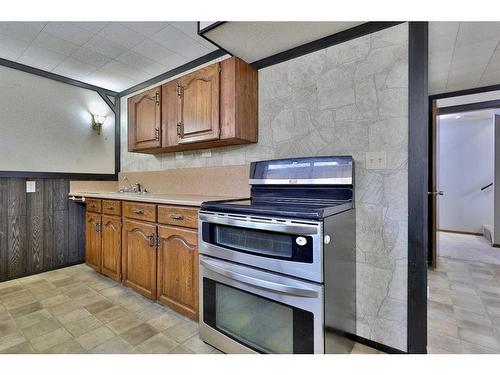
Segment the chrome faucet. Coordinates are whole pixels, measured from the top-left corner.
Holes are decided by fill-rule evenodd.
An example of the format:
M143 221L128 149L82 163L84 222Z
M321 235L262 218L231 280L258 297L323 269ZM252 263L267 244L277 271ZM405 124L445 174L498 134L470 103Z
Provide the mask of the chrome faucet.
M140 183L131 184L127 176L126 176L122 179L125 184L129 185L124 187L119 190L121 192L129 192L140 193L142 192L141 185Z

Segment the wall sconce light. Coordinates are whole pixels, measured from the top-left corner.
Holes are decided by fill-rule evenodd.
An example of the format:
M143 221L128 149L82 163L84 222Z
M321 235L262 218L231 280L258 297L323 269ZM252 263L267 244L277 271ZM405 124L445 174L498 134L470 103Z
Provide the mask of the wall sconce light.
M106 119L106 116L92 114L92 129L96 131L97 131L98 135L100 135L102 126Z

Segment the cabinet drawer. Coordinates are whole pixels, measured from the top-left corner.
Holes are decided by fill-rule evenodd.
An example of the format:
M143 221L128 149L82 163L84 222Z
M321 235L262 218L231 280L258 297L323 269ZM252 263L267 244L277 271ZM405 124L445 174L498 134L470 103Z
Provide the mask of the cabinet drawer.
M139 203L135 202L123 202L123 216L139 220L145 221L156 222L156 205L152 204Z
M110 200L103 200L102 203L102 211L104 214L120 216L121 214L121 203L120 201Z
M198 225L198 209L190 207L170 206L158 206L158 223L162 224L166 224L184 227L193 228L197 229Z
M101 213L101 200L99 199L86 198L86 207L87 211Z

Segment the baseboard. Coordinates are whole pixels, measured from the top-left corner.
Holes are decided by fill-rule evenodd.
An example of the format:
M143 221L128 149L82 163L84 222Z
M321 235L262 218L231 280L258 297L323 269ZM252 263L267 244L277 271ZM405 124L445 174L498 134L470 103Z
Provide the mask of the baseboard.
M364 345L378 350L385 353L390 354L408 354L408 353L399 349L376 342L369 339L352 334L346 334L346 336L354 341Z
M467 235L482 236L483 236L483 233L479 232L474 232L462 231L443 229L438 229L439 232L443 232L450 233Z
M492 246L498 248L500 248L500 244L493 243Z

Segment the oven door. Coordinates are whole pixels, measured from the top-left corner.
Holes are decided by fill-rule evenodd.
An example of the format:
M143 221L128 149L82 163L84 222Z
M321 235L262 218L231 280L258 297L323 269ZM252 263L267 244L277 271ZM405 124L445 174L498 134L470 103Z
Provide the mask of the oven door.
M200 253L219 258L239 263L273 271L321 283L323 279L322 258L322 226L321 222L287 220L276 218L252 217L205 212L199 212L199 235Z
M228 353L253 353L302 354L324 353L323 318L323 286L247 267L200 255L200 327L199 332L201 339L222 351Z

